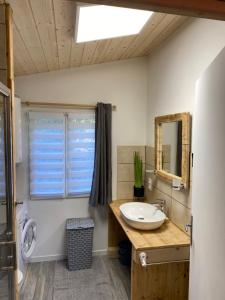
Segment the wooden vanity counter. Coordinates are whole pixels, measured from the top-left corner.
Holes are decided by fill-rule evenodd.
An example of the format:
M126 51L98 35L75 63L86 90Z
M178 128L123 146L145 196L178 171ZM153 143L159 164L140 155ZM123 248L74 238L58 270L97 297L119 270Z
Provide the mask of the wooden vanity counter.
M131 289L131 300L188 300L189 259L190 241L190 237L169 220L164 223L160 228L152 231L143 231L132 228L124 221L120 213L119 206L124 203L131 202L128 200L116 200L109 205L108 250L108 254L112 257L118 257L118 245L120 241L129 239L132 245ZM142 267L139 257L140 252L145 252L147 255L147 264L151 263L146 267Z
M127 200L118 200L110 203L110 208L119 223L133 246L135 250L141 250L156 249L168 247L175 247L190 246L190 237L169 220L167 221L158 229L150 231L143 231L135 229L129 226L123 219L120 213L119 208L121 204L128 202Z

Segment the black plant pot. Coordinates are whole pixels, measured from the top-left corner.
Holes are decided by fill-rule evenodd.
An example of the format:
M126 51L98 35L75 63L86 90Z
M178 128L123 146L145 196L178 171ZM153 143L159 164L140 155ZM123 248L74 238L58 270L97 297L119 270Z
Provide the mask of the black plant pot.
M144 197L144 186L140 187L142 188L136 188L134 185L134 197L135 197L139 198Z

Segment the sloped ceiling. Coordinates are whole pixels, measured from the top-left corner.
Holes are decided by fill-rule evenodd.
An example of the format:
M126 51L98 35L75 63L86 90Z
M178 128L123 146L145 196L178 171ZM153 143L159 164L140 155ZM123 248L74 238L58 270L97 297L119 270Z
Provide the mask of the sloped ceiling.
M8 0L13 10L14 30L15 75L16 76L56 70L119 60L148 55L184 23L187 22L188 17L158 13L154 13L140 33L140 34L131 36L77 44L74 41L74 30L76 6L76 2L68 0Z

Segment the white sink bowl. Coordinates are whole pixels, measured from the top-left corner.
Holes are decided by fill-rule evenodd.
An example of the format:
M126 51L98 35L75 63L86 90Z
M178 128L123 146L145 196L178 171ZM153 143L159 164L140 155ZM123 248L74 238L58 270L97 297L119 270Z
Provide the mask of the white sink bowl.
M122 204L120 207L120 211L123 218L127 224L134 228L142 230L153 230L159 228L164 222L167 218L165 214L160 210L155 207L155 206L148 203L136 202L127 202L129 203Z

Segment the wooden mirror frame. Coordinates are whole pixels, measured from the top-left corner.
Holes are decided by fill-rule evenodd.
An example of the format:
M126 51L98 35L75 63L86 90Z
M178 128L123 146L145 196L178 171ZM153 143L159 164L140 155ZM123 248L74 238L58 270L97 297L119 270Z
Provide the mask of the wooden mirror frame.
M155 117L155 171L157 175L170 182L171 182L175 179L181 180L181 183L185 189L189 187L190 155L190 129L191 117L190 113L186 112L184 113L180 113L162 116ZM162 124L165 123L176 122L181 120L182 124L182 149L181 172L181 178L171 173L167 172L162 169Z

